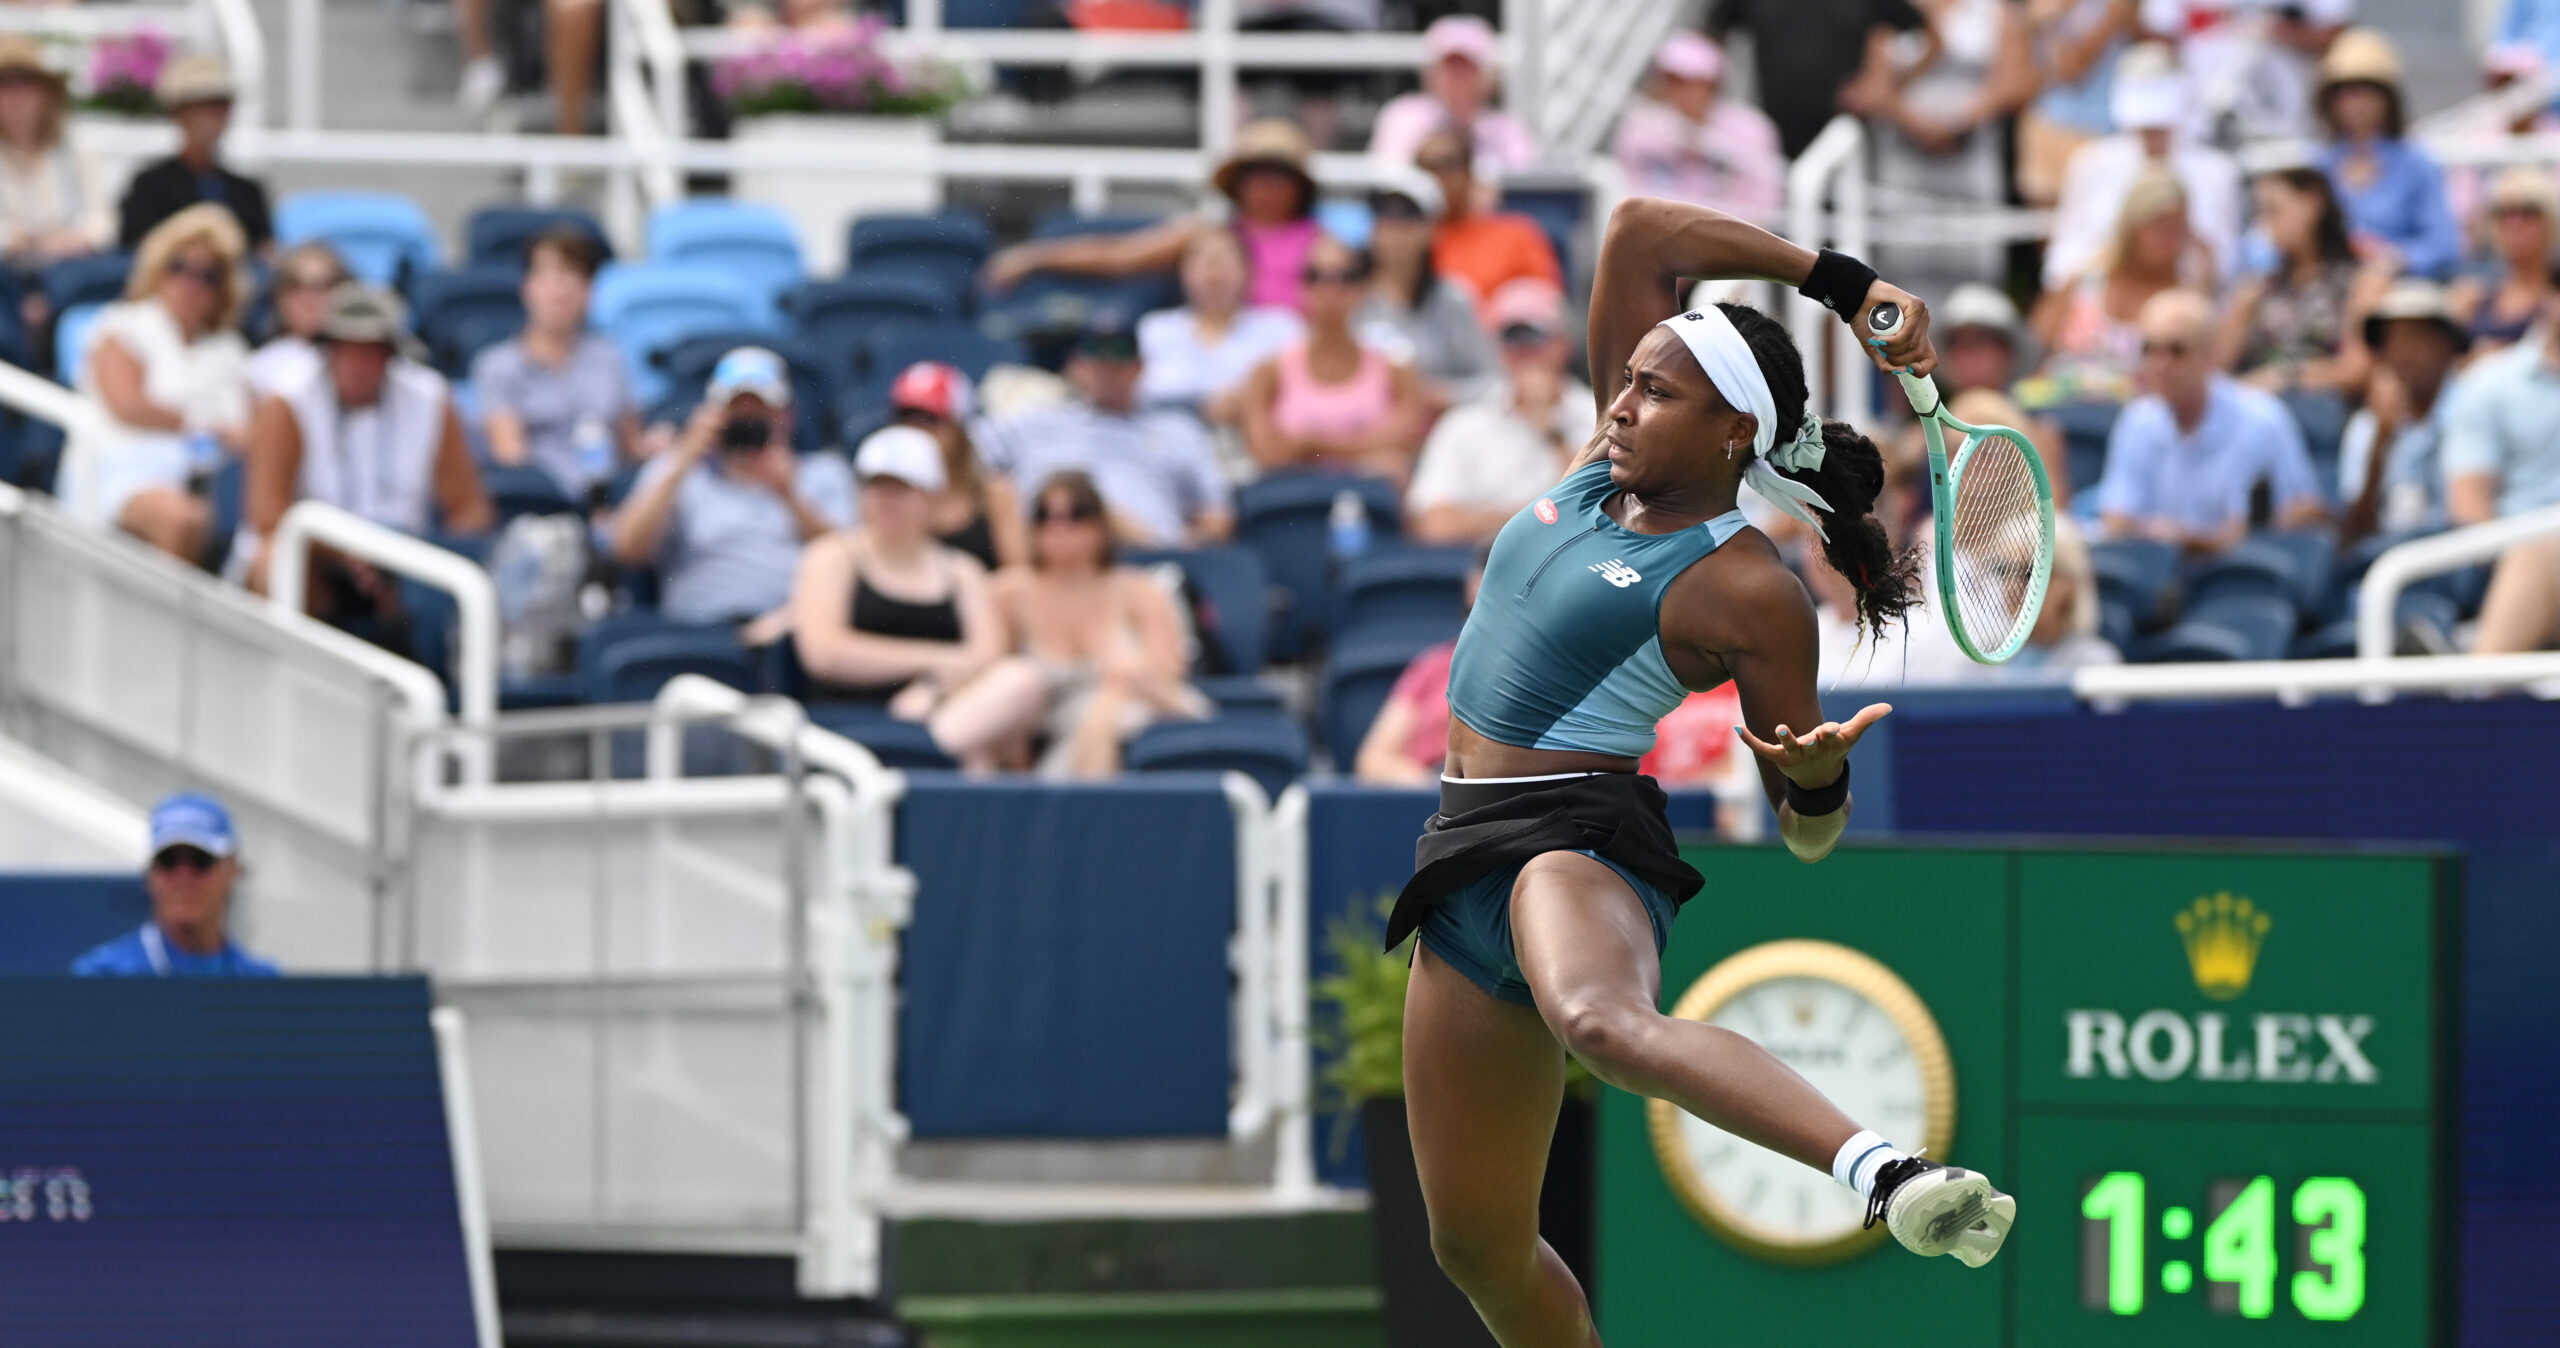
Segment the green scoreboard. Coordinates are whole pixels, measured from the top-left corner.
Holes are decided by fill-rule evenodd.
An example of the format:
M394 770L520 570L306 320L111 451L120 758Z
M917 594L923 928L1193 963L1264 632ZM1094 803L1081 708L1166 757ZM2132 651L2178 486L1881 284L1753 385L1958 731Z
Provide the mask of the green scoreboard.
M1610 1091L1602 1106L1598 1316L1612 1344L1861 1345L1933 1339L2025 1345L2413 1345L2450 1339L2450 1079L2458 1061L2452 978L2457 878L2451 857L2407 853L2109 848L1848 847L1810 868L1775 847L1693 850L1708 885L1676 924L1664 965L1665 1008L1749 1033L1894 1142L1988 1172L2019 1199L2019 1218L2002 1256L1981 1270L1911 1257L1857 1226L1858 1203L1836 1185L1664 1106Z

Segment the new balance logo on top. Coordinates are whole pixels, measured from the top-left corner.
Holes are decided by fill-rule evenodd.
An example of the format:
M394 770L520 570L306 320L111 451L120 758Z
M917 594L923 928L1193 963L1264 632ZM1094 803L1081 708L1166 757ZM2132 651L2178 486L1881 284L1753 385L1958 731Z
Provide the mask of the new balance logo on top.
M1642 580L1641 574L1617 558L1605 562L1592 564L1588 569L1599 574L1612 585L1619 588L1626 588Z

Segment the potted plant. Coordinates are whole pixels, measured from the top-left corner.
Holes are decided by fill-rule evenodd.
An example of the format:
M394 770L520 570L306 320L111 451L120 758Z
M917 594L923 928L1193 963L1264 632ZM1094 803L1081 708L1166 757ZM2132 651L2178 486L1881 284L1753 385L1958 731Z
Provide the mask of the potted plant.
M940 116L966 93L968 83L954 66L933 60L901 57L888 44L886 18L874 12L845 27L814 32L782 31L712 65L711 86L733 117L732 138L744 145L822 146L832 168L822 172L807 165L746 168L732 183L735 197L775 204L795 221L807 263L817 275L840 271L846 224L860 214L888 211L931 211L941 206L940 179L929 159L940 138Z
M1428 1223L1414 1161L1403 1098L1402 1031L1414 939L1383 951L1384 922L1395 896L1386 894L1368 911L1355 910L1326 922L1327 973L1313 984L1311 1038L1330 1057L1318 1081L1321 1108L1331 1119L1328 1146L1343 1146L1354 1116L1364 1132L1375 1255L1389 1341L1396 1348L1494 1348L1494 1341L1462 1293L1442 1274L1430 1249ZM1540 1231L1590 1292L1593 1288L1590 1267L1595 1182L1593 1081L1578 1063L1572 1063L1540 1200Z
M172 51L169 39L148 30L121 36L102 37L91 46L83 78L76 84L77 104L85 111L133 117L156 117L160 110L155 92L159 76Z

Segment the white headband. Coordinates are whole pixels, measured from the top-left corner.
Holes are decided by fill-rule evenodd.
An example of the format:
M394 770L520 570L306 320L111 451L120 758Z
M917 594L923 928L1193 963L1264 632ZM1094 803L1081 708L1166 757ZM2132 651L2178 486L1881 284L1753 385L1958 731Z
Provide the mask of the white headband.
M1832 509L1814 489L1774 471L1778 466L1808 471L1820 469L1825 457L1821 420L1808 408L1794 435L1783 445L1777 444L1773 397L1754 355L1729 318L1717 306L1707 305L1661 321L1680 339L1728 403L1754 417L1753 459L1743 472L1744 481L1783 512L1806 523L1827 541L1827 534L1814 511Z

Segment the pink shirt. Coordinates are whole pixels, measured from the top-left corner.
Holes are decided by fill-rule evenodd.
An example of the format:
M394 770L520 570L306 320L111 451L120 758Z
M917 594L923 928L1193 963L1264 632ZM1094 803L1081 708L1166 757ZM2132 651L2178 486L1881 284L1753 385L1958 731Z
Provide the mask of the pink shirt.
M1349 379L1338 383L1321 382L1310 369L1304 341L1285 347L1277 357L1277 381L1272 408L1273 424L1282 435L1336 441L1353 440L1379 427L1394 412L1393 383L1388 360L1374 349L1363 347L1359 364Z
M1293 311L1300 309L1301 272L1321 229L1312 217L1274 225L1260 225L1238 218L1233 226L1245 249L1250 274L1247 297L1248 306L1284 308Z
M1624 174L1629 194L1659 196L1719 209L1752 220L1773 224L1782 213L1786 164L1774 124L1758 108L1728 99L1714 104L1704 122L1693 123L1674 108L1652 100L1637 100L1625 110L1617 130L1613 150Z
M1413 726L1401 750L1413 762L1436 769L1444 762L1450 716L1447 691L1456 642L1450 641L1430 647L1413 658L1391 689L1387 702L1409 708Z
M1427 92L1416 91L1391 99L1376 116L1368 154L1380 169L1409 170L1421 144L1451 121L1447 109ZM1496 108L1480 109L1471 129L1479 174L1497 176L1501 171L1533 168L1542 157L1536 140L1521 123Z

